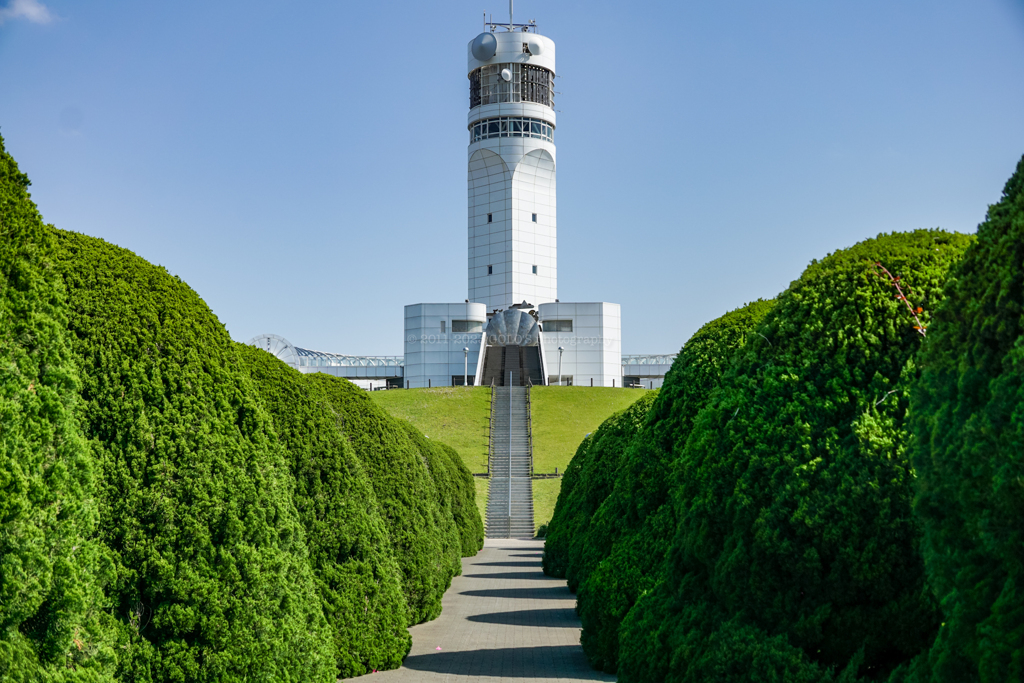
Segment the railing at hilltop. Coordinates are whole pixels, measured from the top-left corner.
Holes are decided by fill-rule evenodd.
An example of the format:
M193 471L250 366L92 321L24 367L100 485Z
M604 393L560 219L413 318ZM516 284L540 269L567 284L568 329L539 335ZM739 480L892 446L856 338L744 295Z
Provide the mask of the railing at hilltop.
M678 354L633 354L629 355L623 355L621 364L624 366L631 365L672 365L675 359Z
M298 354L298 362L301 367L369 367L392 368L404 368L404 356L360 356L336 354L295 347Z

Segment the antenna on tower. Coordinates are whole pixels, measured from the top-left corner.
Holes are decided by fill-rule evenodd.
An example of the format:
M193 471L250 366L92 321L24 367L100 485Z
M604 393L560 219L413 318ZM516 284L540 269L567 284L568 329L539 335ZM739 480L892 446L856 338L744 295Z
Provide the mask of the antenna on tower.
M509 20L507 24L501 23L495 23L493 20L493 14L489 16L486 12L484 13L485 23L485 31L488 27L493 34L498 28L512 32L518 29L524 32L532 32L536 33L537 29L536 20L531 20L527 23L523 24L514 24L514 0L509 0Z

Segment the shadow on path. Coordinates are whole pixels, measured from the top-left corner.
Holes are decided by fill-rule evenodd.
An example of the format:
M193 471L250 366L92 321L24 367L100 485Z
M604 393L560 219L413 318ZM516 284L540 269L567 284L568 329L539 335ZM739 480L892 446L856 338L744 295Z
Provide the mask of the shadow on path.
M482 566L516 567L540 567L542 562L538 561L516 561L494 562L476 562L471 565L475 567Z
M519 610L467 616L467 620L474 622L504 625L549 628L580 628L575 609L571 608L550 608L546 609Z
M455 652L440 652L406 657L404 664L405 669L466 676L514 678L551 678L566 670L574 671L572 680L584 681L588 680L599 681L608 679L589 667L579 646L538 646L514 648L485 649Z
M500 572L476 574L465 574L465 578L480 579L513 580L536 580L557 581L562 582L565 580L553 579L538 571L524 571L522 572Z
M487 589L464 591L459 594L471 597L522 599L550 599L567 600L575 597L564 584L559 586L519 588Z

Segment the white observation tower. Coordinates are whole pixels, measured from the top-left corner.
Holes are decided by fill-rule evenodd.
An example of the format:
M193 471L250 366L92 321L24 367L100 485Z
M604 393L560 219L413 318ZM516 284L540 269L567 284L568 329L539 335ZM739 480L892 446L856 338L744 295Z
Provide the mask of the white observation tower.
M508 24L487 23L490 30L477 36L468 44L469 111L468 186L468 301L484 303L489 313L525 301L538 304L557 300L555 108L554 103L555 42L536 33L536 23Z
M469 91L468 146L468 298L461 302L423 302L404 306L404 355L400 357L369 357L324 353L295 347L275 335L264 335L249 342L275 354L303 372L327 372L375 387L431 388L463 385L524 386L553 384L604 387L623 386L626 362L621 353L621 313L619 304L601 301L559 302L557 286L556 167L554 91L555 43L537 32L536 22L514 24L511 4L508 24L484 22L484 31L467 45ZM657 366L651 364L652 356L630 356L629 384L659 386L670 361L661 356Z

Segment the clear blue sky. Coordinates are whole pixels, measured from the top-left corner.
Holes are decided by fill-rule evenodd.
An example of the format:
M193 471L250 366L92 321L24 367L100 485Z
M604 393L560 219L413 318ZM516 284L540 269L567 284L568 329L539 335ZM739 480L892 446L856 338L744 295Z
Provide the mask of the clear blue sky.
M180 276L199 292L238 341L266 331L281 334L300 346L356 354L401 354L403 304L466 298L466 43L480 31L483 10L505 17L506 2L72 2L68 0L0 0L0 135L33 183L33 195L48 222L117 243ZM674 352L702 324L750 300L777 294L813 259L880 232L935 227L973 232L1024 151L1024 0L625 2L521 2L515 16L534 19L558 47L558 159L559 297L564 301L613 301L623 305L623 352Z

